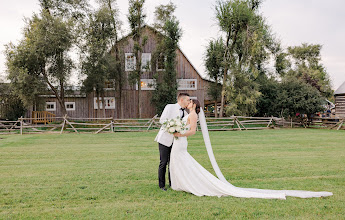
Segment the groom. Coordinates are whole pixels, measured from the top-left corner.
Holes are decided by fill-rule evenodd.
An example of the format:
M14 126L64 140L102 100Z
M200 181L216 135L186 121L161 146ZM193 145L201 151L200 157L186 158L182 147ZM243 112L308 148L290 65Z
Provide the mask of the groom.
M161 190L166 191L165 182L166 166L169 165L170 158L171 148L173 144L174 136L166 131L162 127L154 140L158 142L159 146L160 158L160 162L159 166L158 173L159 186ZM185 93L179 93L176 104L170 104L166 105L162 114L160 118L161 125L166 119L170 119L177 118L178 116L182 118L188 114L185 109L188 105L190 103L190 99L189 94ZM169 181L169 185L171 186L170 173L168 170Z

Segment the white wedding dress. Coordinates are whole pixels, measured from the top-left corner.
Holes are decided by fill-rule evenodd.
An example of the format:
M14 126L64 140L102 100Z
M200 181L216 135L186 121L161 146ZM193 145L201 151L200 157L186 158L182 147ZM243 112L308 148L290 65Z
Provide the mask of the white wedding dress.
M245 188L241 188L234 186L225 180L214 158L212 148L210 152L209 149L207 149L214 169L219 179L213 175L204 168L188 153L187 148L188 144L187 137L181 137L175 139L173 144L170 159L170 166L171 187L173 190L189 192L197 196L229 196L249 198L281 199L286 199L286 196L292 196L304 198L317 197L331 196L332 192L315 192L295 190L269 190ZM202 114L199 118L206 146L206 147L211 147L208 135L206 121L202 112ZM182 119L187 123L188 115ZM206 126L207 133L204 132ZM191 126L188 124L187 128Z

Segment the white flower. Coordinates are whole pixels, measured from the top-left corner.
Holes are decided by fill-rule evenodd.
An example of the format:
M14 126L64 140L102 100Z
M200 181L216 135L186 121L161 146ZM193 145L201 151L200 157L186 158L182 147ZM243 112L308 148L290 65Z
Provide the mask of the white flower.
M184 130L183 128L180 132L181 134L185 134L186 132L185 128Z
M181 127L179 126L177 126L176 129L177 132L180 132L181 131Z
M176 128L173 127L169 128L169 132L172 133L176 132L175 131L175 129Z
M169 124L171 125L169 126L174 126L175 124L174 120L173 122L172 120Z

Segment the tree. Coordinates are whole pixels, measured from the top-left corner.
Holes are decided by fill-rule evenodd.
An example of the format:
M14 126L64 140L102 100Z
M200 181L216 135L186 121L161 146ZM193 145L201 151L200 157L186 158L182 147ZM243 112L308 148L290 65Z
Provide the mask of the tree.
M33 105L33 110L40 110L39 101L39 95L47 91L47 85L42 75L38 74L35 74L34 67L35 69L36 61L35 56L30 56L30 51L26 45L26 41L22 41L17 47L11 43L7 44L5 52L6 56L6 65L8 74L7 77L10 81L11 88L17 95L22 101L26 107Z
M61 1L55 0L40 0L41 10L40 14L34 14L32 18L27 20L24 30L24 37L17 46L8 43L6 52L8 76L11 82L17 90L21 97L26 97L25 100L30 100L39 91L34 87L43 88L49 88L56 97L61 108L63 114L67 114L64 103L64 88L74 65L69 54L73 46L75 38L74 31L74 27L77 20L82 16L81 12L87 4L82 0L65 0ZM30 91L35 92L30 95Z
M216 15L219 27L226 37L224 42L225 48L223 59L223 69L221 103L221 107L220 114L222 115L225 102L227 99L227 114L252 114L256 112L256 100L260 94L257 90L258 87L255 82L255 78L265 71L264 64L269 58L270 54L275 52L277 44L270 31L269 26L265 24L264 18L259 14L258 9L261 3L259 0L228 0L226 1L218 1L216 7Z
M259 87L259 91L262 95L258 98L256 107L257 111L256 116L263 116L265 117L270 116L274 116L278 117L282 115L280 113L281 109L277 107L277 94L282 91L280 91L281 84L277 80L273 78L261 77L258 81Z
M52 17L47 10L42 9L41 16L35 15L33 17L28 23L25 29L25 37L18 46L10 45L8 46L7 55L7 63L9 74L9 79L14 83L20 76L17 74L23 74L22 79L29 79L39 83L42 78L57 98L62 110L63 114L67 114L64 103L64 87L73 66L72 61L68 54L68 52L72 46L73 36L70 28L72 23L65 21L60 17ZM14 70L21 70L18 72L12 70ZM24 57L20 55L25 54Z
M154 74L154 78L156 82L155 87L155 91L152 96L152 103L156 106L156 110L157 114L161 114L166 104L172 103L176 102L178 83L177 85L176 72L176 58L177 56L176 51L178 48L178 43L182 35L182 31L179 26L179 22L173 14L176 7L171 2L167 5L161 5L156 8L155 12L156 18L156 22L155 26L161 27L162 32L163 36L160 38L160 42L157 48L153 57L154 68L157 60L164 62L164 70L159 73ZM164 22L164 26L160 26L163 24Z
M99 2L101 3L100 8L94 12L89 13L86 25L85 41L85 45L82 46L82 50L85 55L82 59L82 73L86 75L86 79L82 82L87 93L96 91L97 103L97 107L98 115L100 115L100 95L102 101L103 117L105 117L105 107L104 92L105 82L112 79L115 80L118 76L122 74L118 60L118 52L116 48L118 24L116 20L116 10L113 9L112 4L115 1L108 0L104 0ZM111 53L111 48L115 48L115 60Z
M276 109L279 109L281 111L281 115L286 117L288 116L292 117L296 115L296 113L310 115L315 113L324 109L323 104L324 104L324 100L318 90L310 85L305 83L300 80L293 78L287 78L282 82L279 90L276 97Z
M175 5L171 2L166 5L160 5L155 8L155 13L154 11L155 17L155 22L153 26L155 29L162 33L166 30L165 29L164 27L167 21L169 20L176 19L176 17L172 14L174 13L176 9L176 5Z
M9 120L14 121L25 114L26 110L24 104L20 98L15 92L9 85L4 83L0 83L0 118Z
M218 117L217 106L218 100L221 96L221 88L220 84L223 71L223 65L222 65L225 48L223 42L223 40L224 39L220 38L216 40L211 40L207 46L206 50L205 61L205 65L208 76L213 82L208 89L208 95L213 99L215 103L214 104L215 117Z
M134 55L136 59L136 63L135 70L132 71L131 76L131 80L138 85L137 99L138 113L138 117L141 118L141 85L142 65L141 60L143 47L146 43L147 39L147 36L142 36L142 28L144 25L144 20L146 16L143 11L143 8L145 0L129 0L129 13L127 17L129 22L133 38L134 44ZM148 64L144 64L145 66Z
M287 75L302 79L305 83L309 84L319 90L323 96L328 97L332 96L332 92L330 80L327 72L324 66L320 63L321 59L321 53L322 46L318 44L307 44L305 43L300 46L288 47L288 54L290 55L293 68L290 69Z
M257 116L270 116L272 115L278 117L293 117L297 114L305 114L310 115L323 110L324 99L318 90L310 85L305 83L301 79L297 79L293 77L285 77L281 83L273 79L266 79L265 82L260 82L260 91L262 94L258 101L257 106L258 112Z

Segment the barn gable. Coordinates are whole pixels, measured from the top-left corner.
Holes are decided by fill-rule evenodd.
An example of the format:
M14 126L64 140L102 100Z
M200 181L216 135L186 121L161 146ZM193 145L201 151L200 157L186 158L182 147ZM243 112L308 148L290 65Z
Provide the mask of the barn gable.
M340 95L345 94L345 82L343 82L343 83L334 93L335 97L337 95Z

